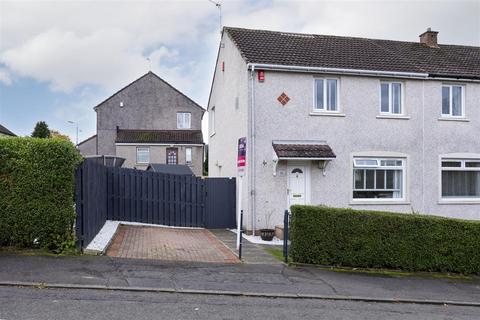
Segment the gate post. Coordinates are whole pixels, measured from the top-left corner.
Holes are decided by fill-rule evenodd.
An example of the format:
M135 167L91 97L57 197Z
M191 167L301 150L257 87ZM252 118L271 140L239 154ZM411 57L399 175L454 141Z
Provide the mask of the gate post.
M284 215L284 231L283 248L283 252L284 262L287 263L288 263L288 247L289 227L289 211L287 210L285 210Z
M242 248L243 230L243 208L240 213L240 220L239 237L240 235L239 244L239 260L243 259L242 258Z

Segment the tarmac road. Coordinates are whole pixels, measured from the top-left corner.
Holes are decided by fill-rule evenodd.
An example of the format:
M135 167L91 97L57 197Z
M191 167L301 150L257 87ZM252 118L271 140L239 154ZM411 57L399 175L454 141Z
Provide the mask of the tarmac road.
M449 306L393 303L374 303L354 301L337 301L302 299L246 297L235 297L229 296L169 293L151 293L116 291L73 289L50 289L11 287L0 287L0 320L33 319L37 320L64 319L134 319L138 320L147 319L327 319L416 319L480 319L480 307Z

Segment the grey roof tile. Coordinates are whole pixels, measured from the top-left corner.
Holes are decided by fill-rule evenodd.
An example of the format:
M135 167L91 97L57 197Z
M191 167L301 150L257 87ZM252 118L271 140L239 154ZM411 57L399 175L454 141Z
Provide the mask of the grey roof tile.
M431 48L421 44L422 43L323 35L307 34L300 34L272 31L225 27L224 31L228 33L232 40L236 44L247 63L256 63L314 67L400 72L427 73L432 76L480 78L480 47L439 44L439 48Z

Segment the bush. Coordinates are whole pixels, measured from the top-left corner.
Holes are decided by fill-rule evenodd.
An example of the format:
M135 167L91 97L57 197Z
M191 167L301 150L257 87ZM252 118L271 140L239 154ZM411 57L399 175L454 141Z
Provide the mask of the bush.
M389 268L416 271L455 272L467 274L480 274L480 222L431 216L323 207L305 206L292 206L291 233L291 256L294 262L327 265L372 268Z
M23 247L35 247L34 240L39 246L53 250L58 250L59 245L71 242L72 228L75 217L74 206L74 170L81 160L81 156L71 142L50 139L28 138L5 138L0 140L0 245L5 245Z

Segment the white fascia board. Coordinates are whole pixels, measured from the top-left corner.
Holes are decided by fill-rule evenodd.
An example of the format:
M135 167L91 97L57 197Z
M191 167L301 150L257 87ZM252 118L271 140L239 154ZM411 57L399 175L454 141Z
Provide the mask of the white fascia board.
M367 70L357 69L333 68L316 67L294 66L281 65L269 64L264 64L248 63L247 68L252 70L257 69L271 70L286 71L294 72L317 73L345 74L352 75L360 75L367 76L384 77L407 78L423 79L427 79L429 75L426 73L400 72L392 71Z

